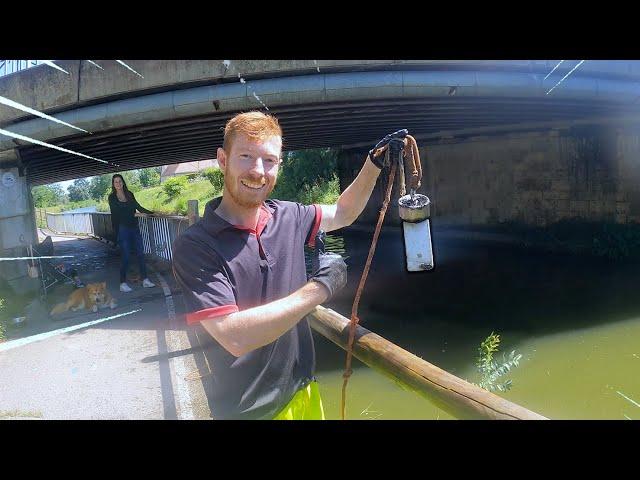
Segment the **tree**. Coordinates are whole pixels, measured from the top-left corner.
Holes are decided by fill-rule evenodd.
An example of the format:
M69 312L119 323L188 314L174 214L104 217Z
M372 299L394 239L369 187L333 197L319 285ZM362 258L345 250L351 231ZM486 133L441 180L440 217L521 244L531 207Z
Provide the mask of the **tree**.
M174 198L180 195L187 185L187 177L183 176L169 178L163 185L163 189L166 195L170 198Z
M100 201L106 193L111 191L111 180L112 176L108 174L92 177L90 183L90 197L97 201Z
M140 180L139 170L129 170L131 171L120 172L125 181L127 185L128 190L132 192L136 192L142 189L143 187Z
M216 193L217 194L221 193L224 187L224 175L220 169L211 167L202 170L201 175L207 179L212 185Z
M90 185L89 181L85 178L75 179L73 184L68 187L69 200L73 202L78 201L86 200L91 198L91 192Z
M50 207L64 202L65 194L61 186L57 184L45 185L33 187L32 191L32 195L35 207L39 208Z
M326 149L311 149L285 153L281 164L277 184L272 194L273 198L299 201L302 193L311 191L315 187L330 182L336 174L338 150L328 148Z
M147 188L156 186L160 185L161 169L160 167L149 167L151 168L139 169L139 177L140 183L142 187Z
M54 197L54 205L56 205L65 202L67 199L67 194L61 185L56 183L49 186L52 191L53 191Z

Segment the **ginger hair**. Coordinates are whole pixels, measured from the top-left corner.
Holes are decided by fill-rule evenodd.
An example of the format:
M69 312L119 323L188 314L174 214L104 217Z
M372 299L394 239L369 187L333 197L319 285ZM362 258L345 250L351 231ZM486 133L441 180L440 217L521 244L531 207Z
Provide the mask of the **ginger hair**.
M270 115L257 111L251 111L239 114L235 116L227 122L224 131L223 150L228 153L230 152L234 138L239 133L244 134L252 140L263 140L271 136L278 136L282 139L282 130L277 119Z

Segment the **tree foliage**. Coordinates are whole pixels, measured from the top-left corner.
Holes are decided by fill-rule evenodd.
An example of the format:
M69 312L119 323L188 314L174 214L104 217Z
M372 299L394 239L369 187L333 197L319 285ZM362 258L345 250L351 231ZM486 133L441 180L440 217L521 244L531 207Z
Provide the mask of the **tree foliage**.
M154 187L160 185L161 175L161 167L149 167L151 168L139 169L139 180L142 187L145 188Z
M220 194L224 187L224 175L220 169L218 168L209 167L201 171L201 176L207 179L211 183L215 190L216 194Z
M56 184L44 185L33 187L32 191L32 195L35 207L40 208L48 207L60 204L64 201L66 196L64 191L60 185Z
M119 172L123 177L127 185L127 188L132 192L137 192L143 188L140 178L140 174L138 170L129 170L131 171Z
M337 186L337 161L338 151L334 149L311 149L285 153L280 168L277 185L272 193L272 197L284 200L301 201L321 186L335 183Z
M73 202L86 200L91 198L91 189L90 182L85 178L82 178L74 180L73 184L69 186L67 190L68 192L69 200Z
M112 175L108 174L103 174L103 175L92 177L90 184L90 195L93 200L99 201L106 195L111 192L111 181Z
M188 181L186 177L182 176L178 177L174 177L167 179L163 185L163 189L165 193L170 199L179 196L184 189L187 185Z

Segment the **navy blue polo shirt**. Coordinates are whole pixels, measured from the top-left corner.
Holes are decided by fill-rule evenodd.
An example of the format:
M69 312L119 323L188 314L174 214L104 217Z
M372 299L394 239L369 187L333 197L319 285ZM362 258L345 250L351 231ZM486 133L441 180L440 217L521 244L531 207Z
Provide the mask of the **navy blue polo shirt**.
M176 279L182 290L187 310L187 324L195 324L202 320L241 311L284 298L300 288L307 282L304 252L304 243L313 246L321 219L321 208L316 205L307 206L289 201L266 200L261 207L259 220L255 230L236 227L214 213L221 200L221 196L207 203L203 218L180 235L173 244L173 262ZM312 380L315 369L315 353L309 321L305 317L276 341L236 358L213 339L212 362L212 390L209 394L213 418L218 419L272 419L291 399L296 392Z

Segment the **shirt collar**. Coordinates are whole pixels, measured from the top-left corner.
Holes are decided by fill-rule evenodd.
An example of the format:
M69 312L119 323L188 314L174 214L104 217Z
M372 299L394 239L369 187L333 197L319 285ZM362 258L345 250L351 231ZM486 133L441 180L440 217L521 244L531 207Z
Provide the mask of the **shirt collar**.
M267 224L272 217L275 210L269 199L261 205L259 219L255 230L242 228L232 224L224 219L215 212L222 200L222 197L218 197L211 200L206 204L204 214L202 220L203 226L210 235L215 235L224 230L229 228L241 231L248 231L255 234L259 237Z

